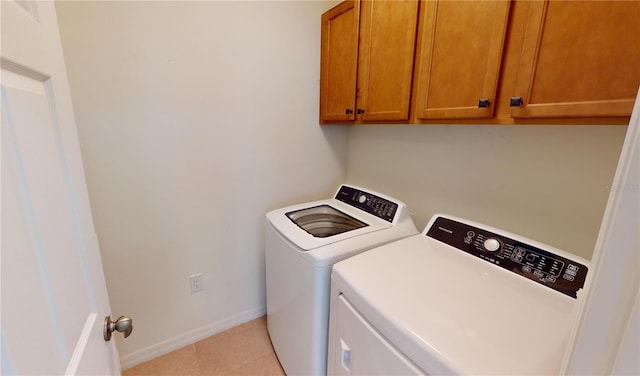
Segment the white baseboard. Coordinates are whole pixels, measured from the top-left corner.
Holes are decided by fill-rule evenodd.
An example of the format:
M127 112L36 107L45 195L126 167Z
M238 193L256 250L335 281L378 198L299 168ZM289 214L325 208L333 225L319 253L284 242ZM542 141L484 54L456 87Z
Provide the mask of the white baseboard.
M248 321L261 317L266 314L265 306L252 309L204 326L153 345L121 357L120 359L122 371L134 366L183 347Z

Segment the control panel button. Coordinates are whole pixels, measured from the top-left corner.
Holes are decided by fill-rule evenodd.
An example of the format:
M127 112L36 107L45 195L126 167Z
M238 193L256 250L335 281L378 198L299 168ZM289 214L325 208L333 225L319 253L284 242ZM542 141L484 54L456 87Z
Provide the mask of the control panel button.
M366 202L367 198L365 194L359 196L358 200L361 204Z
M497 239L493 238L490 238L484 241L484 247L487 251L491 252L495 252L499 250L500 248L500 243Z

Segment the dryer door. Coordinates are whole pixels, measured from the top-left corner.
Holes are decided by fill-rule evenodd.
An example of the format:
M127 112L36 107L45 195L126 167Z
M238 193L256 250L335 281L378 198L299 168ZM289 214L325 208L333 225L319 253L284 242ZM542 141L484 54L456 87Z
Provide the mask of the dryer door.
M332 304L337 303L336 310L332 311L331 324L334 329L330 330L329 343L328 375L424 375L426 374L420 369L385 338L362 317L350 303L345 299L344 295L340 294L332 299Z

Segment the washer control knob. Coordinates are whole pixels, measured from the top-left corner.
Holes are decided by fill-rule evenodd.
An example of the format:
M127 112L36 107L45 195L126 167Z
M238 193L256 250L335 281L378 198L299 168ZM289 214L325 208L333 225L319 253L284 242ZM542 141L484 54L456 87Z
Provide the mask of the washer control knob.
M359 204L360 203L365 203L367 199L366 195L363 194L358 197Z
M487 251L491 252L495 252L499 250L500 248L500 243L497 239L493 238L490 238L484 241L484 247Z

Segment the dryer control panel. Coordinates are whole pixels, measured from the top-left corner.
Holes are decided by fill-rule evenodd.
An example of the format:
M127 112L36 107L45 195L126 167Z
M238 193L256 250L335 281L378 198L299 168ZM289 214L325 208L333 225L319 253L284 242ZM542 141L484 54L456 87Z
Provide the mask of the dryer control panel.
M398 204L380 197L374 194L343 185L337 193L335 199L343 202L371 214L383 219L389 222L393 222L394 217L398 208Z
M578 262L520 241L480 228L439 216L428 231L426 235L490 263L574 298L577 298L577 291L583 288L588 270L586 266Z

